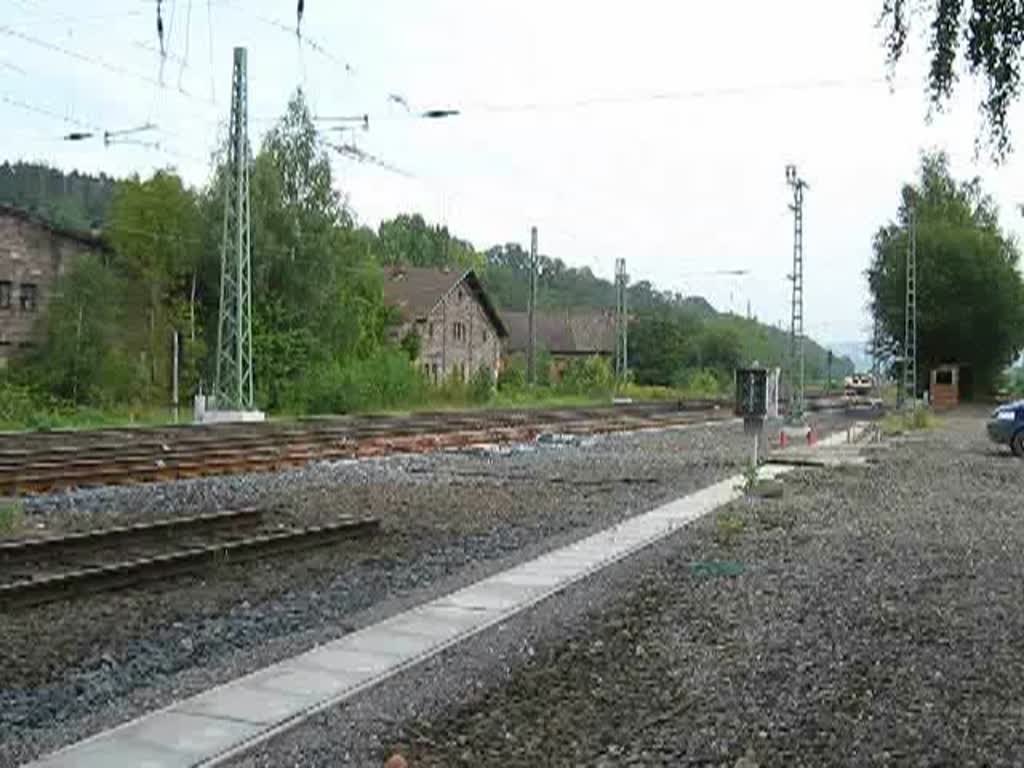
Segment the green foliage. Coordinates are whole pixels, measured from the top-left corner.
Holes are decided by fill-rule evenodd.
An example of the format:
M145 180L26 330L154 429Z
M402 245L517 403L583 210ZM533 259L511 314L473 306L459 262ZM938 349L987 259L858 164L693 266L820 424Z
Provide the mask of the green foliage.
M1000 229L996 207L982 191L977 180L959 183L950 176L947 157L939 153L923 157L919 184L905 187L897 219L880 229L874 239L874 257L867 273L873 310L880 317L888 351L900 350L904 333L907 229L912 204L916 210L918 293L918 369L925 373L944 361L971 365L975 389L986 392L994 387L1000 371L1017 356L1024 342L1024 285L1018 272L1019 252L1015 241ZM928 376L919 374L922 387Z
M414 330L409 330L401 340L400 347L406 354L410 361L415 361L419 356L422 345L422 340L419 334Z
M721 513L716 518L716 524L715 539L718 544L725 547L731 547L735 545L746 528L746 522L739 514L731 513Z
M676 388L684 392L688 397L700 399L708 399L726 395L728 391L715 371L704 368L697 368L693 369L682 369L679 373L678 377L674 384Z
M745 467L742 473L743 480L738 489L741 490L746 494L751 494L757 486L759 479L759 465L751 460Z
M470 243L453 237L446 226L429 226L420 214L401 214L393 218L382 222L378 231L378 250L380 262L386 265L403 265L423 267L449 267L467 269L478 269L484 262Z
M935 426L936 420L928 408L918 407L907 411L903 411L886 416L881 422L881 431L887 435L898 435L910 431L929 429Z
M593 356L582 359L574 359L565 367L556 386L558 391L570 394L606 394L610 396L615 386L615 378L608 359L598 356Z
M68 173L41 164L20 162L12 163L4 162L0 167L0 202L31 211L58 227L76 230L88 230L102 227L107 217L115 184L114 180L102 174L98 177L73 171Z
M129 320L125 304L111 299L125 294L125 281L94 255L83 255L59 281L47 313L43 318L43 343L24 363L27 376L56 398L68 401L71 405L100 404L137 400L145 396L146 377L128 343L132 334L125 327Z
M16 499L14 500L0 500L0 536L10 536L17 533L23 528L24 522L24 510L22 502Z
M364 359L351 359L347 361L327 361L317 365L289 384L285 397L286 404L292 410L305 413L334 414L412 406L426 402L428 395L428 384L401 351L383 349Z
M499 391L518 390L524 388L526 384L526 369L525 362L522 356L507 357L498 377L497 387Z
M1024 39L1020 33L1024 26L1024 8L1020 3L985 0L946 0L934 3L911 3L904 0L883 0L883 20L887 34L887 48L890 61L897 62L905 55L913 15L927 15L922 20L930 31L928 47L930 62L927 88L933 104L940 109L952 97L953 89L965 68L971 75L980 75L985 82L987 91L979 106L988 123L993 152L996 159L1004 159L1010 150L1009 109L1019 95L1021 49ZM964 62L960 63L961 45Z
M307 380L307 371L316 371L328 381L336 381L337 371L355 371L359 360L374 356L383 345L389 314L381 297L381 279L373 259L373 234L353 228L351 217L334 188L330 162L319 140L303 95L299 90L289 103L285 117L269 134L260 154L255 158L251 181L252 199L255 385L261 407L273 409L283 406L284 389L293 390L295 382ZM221 213L224 172L221 168L215 178L215 189L208 197L209 220Z
M475 403L486 403L492 398L495 392L495 384L493 375L490 369L485 366L481 366L471 377L469 383L469 393L471 400Z
M201 216L196 195L185 187L181 178L172 173L160 171L144 182L135 177L119 183L113 199L107 233L116 253L114 264L121 287L123 319L121 344L142 362L145 386L150 390L147 399L169 400L173 363L173 336L176 331L190 342L178 351L186 377L184 384L194 386L202 360L206 345L199 343L201 320L196 303L196 285L201 262Z

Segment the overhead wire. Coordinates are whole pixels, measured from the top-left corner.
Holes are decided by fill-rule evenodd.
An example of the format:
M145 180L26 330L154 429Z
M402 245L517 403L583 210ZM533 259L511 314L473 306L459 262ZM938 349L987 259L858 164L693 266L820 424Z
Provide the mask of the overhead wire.
M214 70L215 72L214 61L214 46L213 29L212 0L207 0L207 15L208 37L209 70L210 76L210 99L216 102L216 92Z
M0 27L0 36L9 36L24 42L105 70L114 74L151 85L155 84L162 85L159 80L147 75L101 58L85 54L57 43L52 42L18 31L8 25ZM189 99L208 105L220 106L215 102L208 100L182 89L181 95Z
M188 65L188 61L190 52L190 35L192 4L192 0L187 0L184 47L184 51L179 70L178 87L179 91L183 89L182 83L185 71Z

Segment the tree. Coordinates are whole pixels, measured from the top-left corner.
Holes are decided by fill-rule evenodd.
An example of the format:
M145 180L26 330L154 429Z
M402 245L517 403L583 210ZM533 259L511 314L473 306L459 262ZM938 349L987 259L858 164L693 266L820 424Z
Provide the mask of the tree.
M379 259L383 265L403 264L410 266L472 269L479 267L483 262L469 242L453 237L446 226L429 225L420 214L402 214L381 223L378 231Z
M330 161L319 137L301 89L292 96L282 120L271 130L253 162L251 176L251 230L252 244L254 381L261 406L274 409L286 403L290 389L301 386L302 377L330 362L371 356L383 343L388 315L382 299L380 273L372 255L378 244L372 232L354 228L352 217L334 187ZM210 233L222 219L225 170L221 166L204 198L205 220ZM211 316L216 319L216 289L207 292ZM219 284L219 269L208 268L213 287ZM214 247L219 264L219 236Z
M116 299L123 291L123 281L95 255L87 254L78 258L73 268L59 280L44 319L43 343L28 362L32 379L44 386L47 391L74 404L100 404L137 399L142 392L142 381L124 348L125 306Z
M938 0L925 4L911 4L910 0L884 0L883 19L887 34L886 46L891 64L895 64L905 55L913 16L924 16L930 29L929 40L930 65L927 89L934 105L939 109L950 98L957 80L957 63L962 51L969 72L984 79L988 91L980 106L988 122L993 151L997 159L1004 159L1011 147L1007 120L1009 107L1019 94L1021 46L1024 42L1024 3L989 0Z
M160 171L146 181L134 177L118 183L113 197L107 234L116 252L115 266L124 277L122 298L132 330L145 329L145 335L140 334L139 352L144 354L148 364L150 384L160 390L168 390L171 377L172 333L177 332L190 341L197 337L196 295L202 246L200 213L195 195L175 173ZM195 371L202 348L190 344L185 346L186 369Z
M886 348L902 350L904 334L906 261L908 224L912 207L916 216L918 289L917 293L918 367L923 373L942 362L955 362L971 365L975 388L990 389L1001 370L1015 358L1024 343L1024 285L1018 272L1019 252L1015 242L999 229L996 206L982 191L978 179L962 183L952 179L945 154L924 155L918 185L906 185L896 220L880 228L874 239L874 256L867 273L873 310L880 319ZM924 385L925 376L919 376L919 385Z

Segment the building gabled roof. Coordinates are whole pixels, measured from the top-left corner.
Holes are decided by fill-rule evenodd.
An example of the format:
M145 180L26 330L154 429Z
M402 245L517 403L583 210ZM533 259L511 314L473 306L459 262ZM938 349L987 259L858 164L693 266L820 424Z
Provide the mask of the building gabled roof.
M19 207L4 203L0 203L0 215L20 220L38 227L50 233L55 236L74 241L94 249L105 251L111 251L110 246L98 232L75 230L60 227L53 224L39 214Z
M552 354L586 355L591 354L613 354L615 350L615 316L611 311L595 309L567 309L563 310L540 310L536 312L535 321L537 345ZM509 331L508 348L510 352L526 351L529 343L528 312L503 312Z
M480 305L500 338L505 338L509 335L506 326L473 270L454 270L401 266L385 268L383 292L386 303L397 309L403 322L423 321L458 285L464 285Z

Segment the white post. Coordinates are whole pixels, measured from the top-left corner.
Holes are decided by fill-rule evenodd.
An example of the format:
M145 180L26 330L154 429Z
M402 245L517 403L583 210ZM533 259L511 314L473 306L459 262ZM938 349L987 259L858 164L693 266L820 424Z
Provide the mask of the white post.
M172 395L173 411L173 419L176 424L179 419L179 333L176 328L173 333Z

